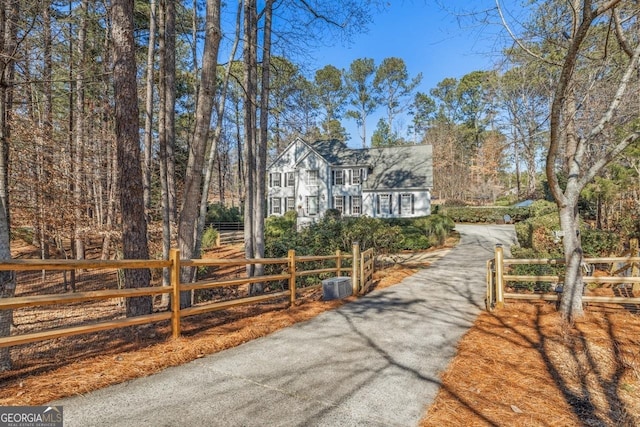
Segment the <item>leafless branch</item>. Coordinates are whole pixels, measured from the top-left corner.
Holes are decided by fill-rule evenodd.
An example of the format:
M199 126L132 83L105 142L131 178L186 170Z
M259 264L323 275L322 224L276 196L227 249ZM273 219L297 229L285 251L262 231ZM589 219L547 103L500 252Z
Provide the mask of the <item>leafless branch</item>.
M585 144L602 133L605 127L612 119L620 105L631 80L636 71L640 57L640 44L638 44L621 80L615 95L610 104L607 110L598 123L580 143ZM581 180L581 184L585 185L592 180L599 171L604 166L640 136L640 131L635 131L624 139L609 152L598 160L587 172Z
M342 24L336 21L325 15L319 13L305 0L299 0L304 7L314 18L319 19L331 25L333 25L339 28L345 28L345 24L343 22Z
M628 41L623 32L622 25L618 11L615 8L612 12L613 19L615 26L615 33L619 44L623 50L629 57L633 57L633 51Z
M551 61L550 61L542 56L537 54L524 45L521 40L517 37L509 25L504 16L501 5L499 0L495 0L497 10L501 20L502 24L507 31L514 42L524 51L531 56L545 63L559 67L563 64Z

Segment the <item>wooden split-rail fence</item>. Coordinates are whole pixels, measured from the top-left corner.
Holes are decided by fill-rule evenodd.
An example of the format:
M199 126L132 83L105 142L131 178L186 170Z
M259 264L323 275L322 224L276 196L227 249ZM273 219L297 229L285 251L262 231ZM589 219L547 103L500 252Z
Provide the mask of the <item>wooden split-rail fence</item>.
M562 285L564 280L562 269L565 264L564 259L521 259L505 258L502 245L498 244L495 248L494 258L487 261L486 276L487 285L485 302L487 310L502 308L507 300L554 301L558 304L562 296ZM630 250L620 257L584 258L583 271L583 281L586 285L620 287L630 288L631 292L625 292L626 296L613 296L583 295L582 300L585 303L640 305L640 297L628 295L638 295L640 291L640 276L639 272L640 258L638 254L638 240L633 238L630 242ZM537 265L558 268L561 272L560 274L523 275L511 274L512 267L517 265ZM545 283L550 291L544 292L539 291L531 292L508 292L516 288L515 284L528 282ZM608 275L600 274L595 277L593 265L603 266L609 264Z
M40 271L64 271L75 270L87 272L92 270L96 271L134 269L170 269L170 286L157 286L136 288L95 290L62 294L52 293L13 297L0 299L0 310L15 310L36 307L43 307L53 311L63 305L110 300L115 302L127 298L170 294L170 309L151 314L127 318L121 318L21 334L12 334L0 337L0 348L70 336L170 320L173 338L181 335L181 320L186 317L245 305L287 298L292 305L296 300L298 279L305 276L329 277L350 275L354 295L361 295L369 290L373 282L374 256L372 248L362 252L355 242L351 254L338 251L333 255L323 256L297 256L294 250L290 250L286 258L234 259L180 259L180 250L172 249L168 260L8 260L0 263L0 270L17 272ZM282 290L221 301L204 303L180 309L180 292L222 288L231 288L243 285L270 282L286 283L288 286L279 286ZM182 267L213 267L224 268L236 266L240 268L252 264L284 266L281 274L269 274L253 277L226 278L198 281L194 283L180 283L180 271ZM306 263L333 261L333 267L310 269L304 267ZM322 287L321 283L303 288Z

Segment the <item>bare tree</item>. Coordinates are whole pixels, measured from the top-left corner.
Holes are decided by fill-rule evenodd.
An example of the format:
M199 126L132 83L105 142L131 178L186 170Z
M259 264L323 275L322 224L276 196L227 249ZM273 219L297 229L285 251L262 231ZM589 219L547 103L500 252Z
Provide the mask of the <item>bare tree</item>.
M240 38L241 32L242 0L238 0L236 16L236 28L234 41L225 70L224 76L221 85L216 112L216 124L214 128L209 149L200 203L199 215L196 233L196 254L200 251L208 207L208 197L213 174L214 162L217 156L220 165L220 157L218 154L218 148L222 133L227 92L233 64ZM224 187L220 184L221 203L224 203ZM219 177L222 184L222 179L223 175L220 167L219 169Z
M192 141L190 146L187 167L185 174L184 188L178 230L178 245L183 258L191 258L199 255L194 253L195 248L197 224L202 185L204 160L213 109L214 98L216 86L217 60L220 41L222 35L220 25L220 0L207 0L207 5L205 27L205 40L203 54L200 84L196 109L196 122ZM182 308L191 305L190 292L182 292L180 304ZM181 280L185 282L191 281L193 276L192 269L184 269L181 274Z
M244 0L244 7L243 74L243 81L245 93L244 106L244 135L245 169L244 231L245 249L245 258L250 259L255 258L255 215L262 217L261 213L257 213L255 204L256 186L258 178L255 167L256 151L256 142L257 78L257 56L256 52L257 34L257 6L255 0ZM247 275L251 278L255 273L255 265L247 264Z
M637 41L638 4L619 0L574 0L564 3L550 0L541 4L558 13L552 21L564 24L561 33L542 33L550 45L558 47L548 58L536 53L507 27L520 46L536 58L559 68L558 78L551 105L549 146L546 159L546 173L551 192L558 206L563 237L563 246L566 265L563 295L560 309L565 319L570 321L583 315L582 298L583 291L582 270L584 260L580 234L580 216L578 206L581 190L627 147L640 137L640 132L634 124L638 118L637 108L627 108L638 95L638 82L637 69L640 56L640 45ZM567 183L562 186L560 177L566 174ZM559 63L552 60L558 57L563 58ZM618 18L621 14L625 17L624 22Z

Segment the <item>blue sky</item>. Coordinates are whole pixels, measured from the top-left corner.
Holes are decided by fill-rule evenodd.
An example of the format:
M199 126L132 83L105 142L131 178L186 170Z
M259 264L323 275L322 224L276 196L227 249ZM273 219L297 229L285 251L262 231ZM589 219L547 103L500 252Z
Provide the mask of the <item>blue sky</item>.
M478 11L483 8L492 8L495 4L493 0L399 0L389 2L387 9L374 15L373 20L368 32L355 37L350 46L338 45L314 51L317 69L329 64L345 70L353 60L359 58L373 58L378 65L386 57L399 57L404 60L411 78L421 72L423 77L419 90L426 93L446 77L459 78L472 71L492 68L501 49L498 26L483 24L463 12L471 7ZM350 145L356 146L360 144L357 129L352 121L342 120L351 136ZM367 139L369 140L380 116L379 113L367 121Z

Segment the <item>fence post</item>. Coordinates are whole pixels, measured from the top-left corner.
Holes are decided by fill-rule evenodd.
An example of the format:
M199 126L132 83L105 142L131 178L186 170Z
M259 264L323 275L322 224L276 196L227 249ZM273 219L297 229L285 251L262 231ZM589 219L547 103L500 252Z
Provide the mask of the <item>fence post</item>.
M630 257L637 257L639 249L639 242L637 238L632 238L629 243L630 251ZM632 261L631 266L631 277L638 277L640 272L639 273L638 263ZM640 283L637 282L632 284L632 290L634 294L640 290Z
M359 271L360 251L360 247L358 242L354 240L352 247L352 285L353 295L358 295L359 291Z
M296 299L296 273L295 252L294 248L288 251L289 265L289 272L290 276L289 278L290 300L290 304L293 305Z
M341 252L338 248L338 250L336 250L336 277L337 277L341 275L341 260L342 254L341 256Z
M181 335L180 327L181 329L180 306L180 251L177 249L170 249L170 259L172 262L170 269L170 278L172 289L171 305L172 313L171 321L172 327L172 338L177 338Z
M360 271L359 277L360 285L360 293L364 295L366 285L365 266L365 255L367 251L365 251L360 253L359 267Z
M487 311L493 311L494 287L494 270L495 260L487 260L486 265L486 283L487 285L485 301L485 307Z
M496 244L495 249L495 276L496 296L495 294L496 301L496 308L500 309L504 307L504 299L503 290L504 292L503 268L504 256L502 244Z

